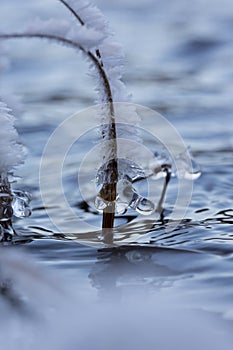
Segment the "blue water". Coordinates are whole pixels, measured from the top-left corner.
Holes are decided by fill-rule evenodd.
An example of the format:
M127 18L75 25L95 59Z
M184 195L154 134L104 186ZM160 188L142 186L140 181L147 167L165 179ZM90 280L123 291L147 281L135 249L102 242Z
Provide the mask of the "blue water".
M92 305L93 301L109 299L115 306L113 327L119 328L124 340L132 337L127 310L137 319L145 333L150 329L150 335L141 338L148 348L153 347L153 332L146 319L168 336L177 333L192 349L195 333L189 333L186 320L191 320L196 327L200 320L206 325L211 324L217 318L221 325L216 327L229 335L233 316L233 275L232 271L233 241L232 167L233 163L233 65L233 2L229 0L220 1L148 0L110 2L106 0L97 0L97 4L105 14L125 50L126 63L124 80L133 97L132 102L146 106L159 112L170 121L191 149L192 153L202 172L202 176L194 182L192 199L185 216L173 232L166 232L167 217L174 201L176 182L172 179L165 202L165 222L147 218L140 218L122 233L123 247L100 249L82 243L92 239L92 235L68 235L58 231L51 222L43 206L40 194L39 175L40 160L45 144L55 128L70 115L85 108L92 106L96 97L91 78L86 75L87 67L81 56L67 48L36 41L9 41L6 50L11 63L1 71L0 90L7 94L19 96L21 102L16 109L18 115L17 128L29 151L26 163L18 172L21 177L16 187L31 192L33 199L32 203L33 215L28 219L16 221L15 226L18 236L14 238L13 256L18 247L23 247L25 256L30 255L39 264L32 273L41 269L47 274L56 275L60 284L65 281L66 293L77 291L85 305ZM68 16L60 4L54 0L26 1L22 4L13 0L1 0L0 31L16 31L21 29L26 21L35 16ZM76 175L78 164L82 156L71 152L65 170L64 185L72 207L86 220L100 226L100 217L77 207L80 200L77 190ZM45 316L47 302L53 299L53 292L45 292L44 283L38 273L42 293L31 291L27 297L32 308L41 309L34 301L34 294L40 301ZM54 206L48 210L66 222L67 232L73 229L72 223L62 215L62 209L56 201L56 189L49 178L49 196ZM27 271L27 285L24 278L25 267L21 267L22 279L16 289L23 296L33 283ZM82 322L69 314L65 305L59 312L69 319L71 330L73 322L79 322L88 334L87 328ZM96 325L88 308L86 320L79 297L75 296L84 323L91 319L92 325ZM186 310L188 314L170 313L176 303ZM97 327L96 333L100 334L109 322L104 314L101 326ZM132 294L136 298L135 304L125 308L123 300L130 301ZM13 332L20 338L22 328L12 325ZM205 349L207 344L197 328L197 333L203 341L198 348ZM107 345L115 337L112 329L106 337ZM88 150L90 139L82 147L83 154ZM157 307L162 316L152 319ZM79 339L76 343L86 347L89 343ZM181 328L173 328L177 320L181 320ZM226 336L222 342L228 350L228 341ZM123 319L117 313L118 308L122 307ZM172 341L167 341L166 348L172 348ZM95 303L94 319L99 312ZM146 305L148 294L153 302ZM211 319L206 320L202 313L207 313ZM138 327L138 323L132 320L132 327ZM210 346L218 348L214 339ZM51 324L54 320L51 315L47 318ZM17 349L13 340L10 349ZM17 269L10 272L14 276L18 274ZM193 309L201 314L193 316ZM161 327L160 320L164 326L171 319L167 327ZM207 330L206 339L212 339ZM145 302L145 313L141 312ZM48 342L47 346L58 346ZM23 349L30 345L25 342ZM66 344L67 339L60 336ZM57 329L64 327L60 323ZM151 341L147 346L146 339Z

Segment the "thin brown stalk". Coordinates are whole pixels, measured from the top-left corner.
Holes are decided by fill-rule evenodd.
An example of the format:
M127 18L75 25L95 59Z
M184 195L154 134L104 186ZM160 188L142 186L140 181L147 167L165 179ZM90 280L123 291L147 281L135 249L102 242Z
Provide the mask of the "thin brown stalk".
M105 176L106 180L104 181L102 189L101 194L104 199L109 202L109 206L103 210L102 227L103 231L111 231L114 225L115 209L116 192L116 188L118 177L117 151L117 137L116 132L114 110L112 94L110 85L104 70L100 52L98 48L95 56L92 52L88 51L88 54L94 62L98 61L98 68L101 74L102 70L104 73L104 81L107 98L109 105L110 111L109 109L111 121L109 128L109 133L106 138L110 139L115 140L113 147L114 147L113 153L114 157L114 162L110 161L107 168ZM74 9L64 0L59 0L74 16L78 20L82 26L86 24L84 22L82 19ZM109 178L111 178L111 183L109 183Z
M84 25L85 24L81 18L73 8L64 0L59 0L66 8L67 6L67 8L75 17L80 23L82 25Z

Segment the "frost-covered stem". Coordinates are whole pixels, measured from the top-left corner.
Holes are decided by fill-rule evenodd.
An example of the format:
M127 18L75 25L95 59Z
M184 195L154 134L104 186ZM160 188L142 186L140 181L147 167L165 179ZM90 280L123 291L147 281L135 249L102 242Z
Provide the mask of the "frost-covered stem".
M115 123L115 117L113 101L111 89L109 82L103 67L103 63L101 60L101 55L99 50L96 50L96 57L92 52L88 51L87 53L91 59L95 62L100 74L104 76L102 76L109 105L110 120L108 134L109 135L103 135L104 139L107 136L107 139L113 140L111 154L113 155L113 159L109 161L105 173L105 178L101 192L101 196L110 204L103 211L102 228L108 236L109 231L111 231L114 225L115 209L115 202L117 194L117 189L116 189L118 178L117 150L117 139ZM64 0L59 0L73 15L79 22L84 27L85 23L75 10ZM99 56L100 62L98 59Z
M113 141L113 143L111 143L112 151L113 158L108 162L106 169L102 188L100 192L101 197L109 203L109 204L103 211L102 225L103 233L109 234L109 230L111 232L114 225L115 209L115 202L117 195L118 168L117 157L117 138L115 125L114 110L113 102L112 101L109 103L110 111L110 119L111 117L107 138Z
M115 124L114 111L112 94L110 85L107 77L103 67L102 65L97 58L92 52L85 50L82 46L75 42L71 40L57 35L37 33L29 34L31 33L13 33L9 34L0 34L0 39L4 39L35 38L46 39L55 41L60 42L67 45L80 50L81 51L89 57L96 67L102 79L105 90L105 92L109 106L111 118L111 122L112 124L110 128L112 134L116 135L116 131L114 132L115 128Z
M56 41L72 47L78 49L88 56L89 58L94 64L97 69L102 80L109 108L109 114L110 120L108 126L108 130L104 137L105 139L114 141L111 143L112 147L111 152L112 156L112 160L108 164L105 175L105 180L102 187L101 194L105 200L107 200L110 204L103 212L102 229L112 229L114 225L115 207L114 201L116 200L116 189L118 177L117 156L117 137L116 132L113 100L111 88L105 71L102 64L98 59L92 52L87 50L77 43L69 39L59 36L50 34L34 33L33 34L27 33L12 33L10 34L0 34L0 39L12 39L35 38L46 39ZM64 4L66 3L62 1Z
M80 23L82 25L84 25L85 24L81 18L77 13L67 2L63 0L59 0L62 4L68 8L68 9Z

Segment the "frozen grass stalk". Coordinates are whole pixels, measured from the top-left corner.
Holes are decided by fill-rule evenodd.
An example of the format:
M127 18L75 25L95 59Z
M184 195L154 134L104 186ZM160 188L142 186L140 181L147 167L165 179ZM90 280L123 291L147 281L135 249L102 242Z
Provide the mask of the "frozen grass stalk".
M35 38L46 39L56 41L79 50L88 58L91 63L91 69L98 78L99 102L105 104L105 121L102 131L102 136L104 140L111 140L108 144L112 148L107 152L112 155L110 159L105 158L104 177L102 187L99 194L104 200L108 202L108 206L103 210L102 227L105 233L111 232L114 225L115 209L115 202L117 194L118 171L117 154L117 138L115 118L114 103L117 99L113 97L112 88L110 81L111 72L116 71L117 63L119 67L119 74L111 79L112 84L116 81L117 90L122 90L117 92L119 99L122 100L122 92L124 89L124 84L120 82L121 74L120 70L122 65L122 52L116 44L112 50L112 36L109 31L108 26L103 16L99 10L85 1L70 1L59 0L70 12L77 21L72 24L61 21L51 20L44 22L37 19L25 32L21 33L1 34L0 39ZM107 52L111 50L111 54L102 55L102 48ZM114 55L116 56L115 63L111 64L111 60Z
M100 192L100 196L110 204L103 210L102 228L105 232L104 233L108 234L108 231L111 231L114 225L115 209L115 202L117 194L117 187L116 189L118 178L117 155L117 140L113 99L111 88L107 75L105 71L100 49L96 48L94 53L89 50L87 51L82 48L82 51L86 53L88 57L92 60L97 69L102 80L104 86L105 94L104 102L107 102L108 105L109 125L107 129L107 135L102 132L104 138L108 140L113 140L110 144L112 148L110 151L112 155L112 159L108 163L105 169L105 175L103 184L102 188ZM85 26L85 22L68 2L63 0L60 0L74 16L79 22L81 26ZM104 27L107 25L103 23Z
M69 12L74 21L69 21L52 19L44 21L36 18L26 30L20 33L8 33L0 34L0 39L12 39L35 38L44 39L57 42L82 52L90 63L90 73L96 81L98 96L97 102L102 106L98 116L101 120L100 132L105 148L102 148L102 166L97 170L96 181L99 187L95 203L97 209L103 211L102 226L105 242L111 243L115 214L124 214L129 207L144 215L150 215L155 209L154 203L137 193L133 185L136 179L146 177L140 166L131 161L129 149L125 159L122 163L121 155L122 149L118 140L128 134L133 135L134 141L140 145L142 141L136 130L140 117L135 108L129 107L122 109L114 102L128 102L129 98L125 86L121 80L124 57L121 47L114 39L102 14L97 8L85 0L58 0ZM158 211L162 211L162 202L165 196L166 186L165 186L159 206ZM126 125L129 120L134 129Z

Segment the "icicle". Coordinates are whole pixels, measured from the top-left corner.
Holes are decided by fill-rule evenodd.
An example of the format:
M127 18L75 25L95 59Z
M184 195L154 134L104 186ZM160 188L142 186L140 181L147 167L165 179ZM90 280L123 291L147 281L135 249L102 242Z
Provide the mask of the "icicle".
M124 159L118 159L118 179L116 187L117 191L115 203L115 208L116 214L123 214L130 208L134 209L139 213L143 215L148 215L152 214L155 210L155 206L153 202L139 194L133 186L133 182L137 181L141 179L146 179L146 175L143 169L139 168L135 163L130 160ZM101 189L95 199L95 205L97 209L101 211L108 207L111 203L102 197L101 192L102 186L103 184L105 171L104 170L108 165L106 164L100 168L97 173L96 180L97 186Z

